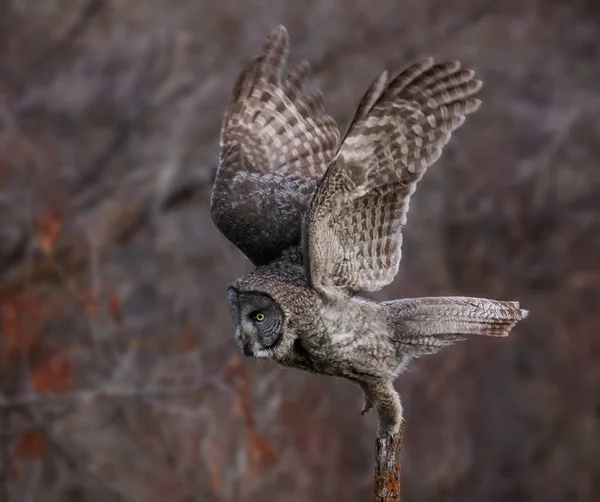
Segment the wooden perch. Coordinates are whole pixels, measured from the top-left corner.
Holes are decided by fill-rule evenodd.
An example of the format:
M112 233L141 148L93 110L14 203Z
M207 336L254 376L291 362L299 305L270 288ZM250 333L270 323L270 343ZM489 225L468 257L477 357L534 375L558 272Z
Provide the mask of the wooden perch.
M374 502L400 502L401 451L403 432L403 426L398 434L393 435L383 432L379 433L375 445L375 455L374 490Z

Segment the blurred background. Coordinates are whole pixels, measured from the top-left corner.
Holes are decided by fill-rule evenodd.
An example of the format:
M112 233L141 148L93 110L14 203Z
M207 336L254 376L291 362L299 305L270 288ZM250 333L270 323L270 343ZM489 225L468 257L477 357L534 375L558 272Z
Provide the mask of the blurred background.
M505 340L475 339L418 361L397 381L407 420L403 453L403 501L569 502L600 500L600 4L592 0L452 0L219 0L0 0L0 501L122 501L370 501L376 414L361 417L362 393L349 383L240 358L226 304L226 286L251 266L211 225L209 203L222 117L236 74L259 50L267 31L280 22L288 27L292 43L291 64L309 59L329 110L344 130L365 88L383 67L394 70L421 56L458 58L484 79L483 106L454 137L441 160L430 169L411 202L400 275L377 299L452 294L519 300L531 315Z

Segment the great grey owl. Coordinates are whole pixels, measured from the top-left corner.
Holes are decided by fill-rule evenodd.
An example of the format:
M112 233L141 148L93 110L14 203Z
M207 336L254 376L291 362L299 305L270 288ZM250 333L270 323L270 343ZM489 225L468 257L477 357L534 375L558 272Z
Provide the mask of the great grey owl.
M246 356L270 359L286 366L349 379L362 387L365 396L363 414L376 406L382 432L394 435L402 424L402 406L392 383L414 357L432 353L469 335L507 336L514 325L528 314L516 303L464 297L427 297L378 303L356 296L361 292L374 292L393 281L400 263L402 238L411 196L427 168L436 161L454 130L481 104L475 97L481 87L472 70L464 69L455 61L435 63L430 59L415 63L391 80L384 70L366 92L343 139L333 119L326 113L320 92L312 85L308 63L302 62L287 75L283 74L290 42L285 27L279 26L269 34L260 55L238 76L222 127L219 162L211 200L212 219L219 230L253 262L255 269L229 286L228 299L236 328L235 339Z

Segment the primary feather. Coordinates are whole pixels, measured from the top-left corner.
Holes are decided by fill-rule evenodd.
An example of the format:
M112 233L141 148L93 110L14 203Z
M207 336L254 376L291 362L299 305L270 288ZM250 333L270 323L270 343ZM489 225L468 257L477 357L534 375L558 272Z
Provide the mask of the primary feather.
M336 123L325 111L321 94L311 83L310 69L306 62L300 63L286 78L283 74L289 48L289 38L284 26L279 26L270 33L259 56L239 76L234 87L231 101L225 115L220 140L220 160L211 201L211 213L216 226L232 242L256 265L265 264L279 257L285 249L300 243L302 218L318 182L322 177L338 146L339 132Z
M312 201L304 231L306 263L311 285L326 295L334 297L361 291L375 291L390 283L396 275L401 257L402 229L405 224L411 196L427 168L438 159L452 132L463 124L465 117L479 108L480 101L474 98L481 86L481 81L474 79L474 71L461 69L458 62L434 63L429 59L408 67L386 86L387 75L382 73L367 92L341 146L318 188Z

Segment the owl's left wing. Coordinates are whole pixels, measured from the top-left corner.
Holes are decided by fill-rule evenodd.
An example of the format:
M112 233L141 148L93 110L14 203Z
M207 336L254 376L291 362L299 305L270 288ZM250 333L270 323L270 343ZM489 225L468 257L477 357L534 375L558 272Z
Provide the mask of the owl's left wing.
M264 264L280 256L283 251L291 246L300 244L303 216L309 205L312 195L339 145L339 131L333 118L326 114L321 93L311 83L310 71L307 62L301 63L287 75L283 74L289 48L289 38L285 27L279 26L269 34L260 55L238 77L222 128L220 143L220 160L211 200L211 214L216 227L256 265Z
M465 117L479 107L480 101L474 98L481 87L481 82L475 79L473 70L461 69L459 62L444 62L436 64L430 59L410 66L388 84L386 72L382 73L367 92L338 152L315 193L305 220L303 239L305 262L312 286L327 296L334 297L364 291L375 291L390 283L396 275L401 257L402 229L406 222L410 198L426 169L438 159L452 132L464 123Z

